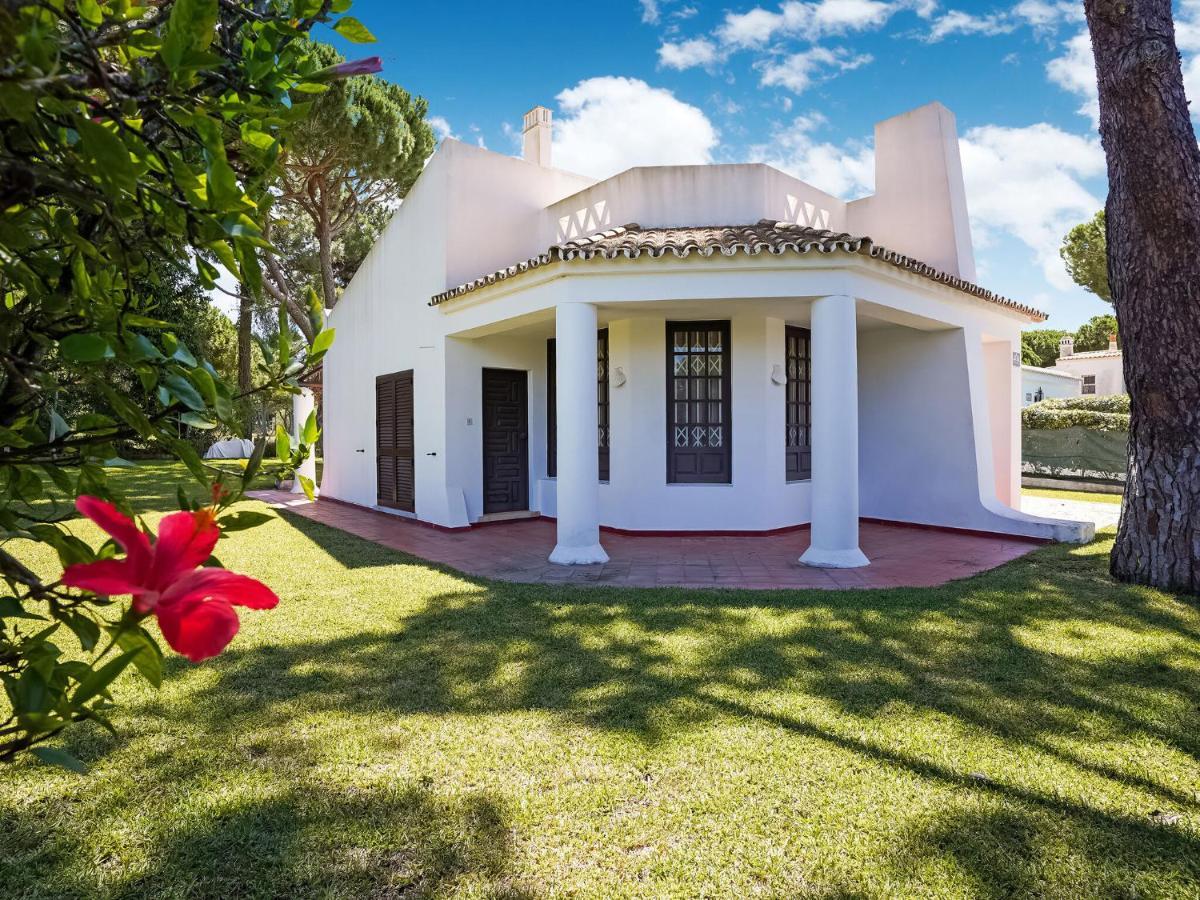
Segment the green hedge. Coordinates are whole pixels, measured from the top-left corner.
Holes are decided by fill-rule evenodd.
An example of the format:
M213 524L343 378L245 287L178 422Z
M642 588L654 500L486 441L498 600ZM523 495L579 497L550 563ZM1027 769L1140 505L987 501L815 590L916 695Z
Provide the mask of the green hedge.
M1099 431L1127 432L1129 428L1129 415L1124 414L1075 409L1060 409L1046 408L1046 403L1038 403L1022 409L1022 426L1025 431L1046 430L1058 430L1077 427Z
M1126 393L1116 395L1087 395L1064 398L1056 398L1048 399L1033 405L1054 410L1082 410L1100 413L1108 413L1128 415L1130 411L1130 400Z

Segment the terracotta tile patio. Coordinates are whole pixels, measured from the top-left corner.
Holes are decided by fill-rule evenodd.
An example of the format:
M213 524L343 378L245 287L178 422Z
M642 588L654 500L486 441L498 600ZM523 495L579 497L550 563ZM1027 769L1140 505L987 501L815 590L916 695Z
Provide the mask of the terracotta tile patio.
M303 497L277 491L257 491L250 495L295 514L404 552L478 576L515 582L626 586L723 587L757 589L804 588L832 589L934 586L982 572L1035 550L1036 543L997 536L966 534L864 522L861 527L861 546L872 565L854 570L814 569L796 562L808 545L809 533L806 529L778 535L739 537L671 537L601 534L611 562L595 566L561 567L546 562L555 541L555 523L540 519L509 521L458 532L441 532L395 515L332 501L307 502Z

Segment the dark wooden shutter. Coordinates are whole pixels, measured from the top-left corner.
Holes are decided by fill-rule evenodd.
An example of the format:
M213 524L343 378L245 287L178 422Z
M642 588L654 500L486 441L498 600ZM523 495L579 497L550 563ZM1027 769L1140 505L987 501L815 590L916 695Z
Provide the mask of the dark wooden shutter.
M610 477L610 413L609 390L609 333L607 328L599 330L597 338L598 421L598 463L599 481L608 482Z
M608 328L598 330L597 341L598 420L598 468L600 481L608 481L610 476L610 444L609 351ZM547 477L557 477L556 355L556 341L552 338L547 340Z
M787 326L785 332L785 355L786 375L785 398L785 428L786 480L791 481L811 479L811 336L809 330L794 326Z
M730 326L728 321L709 322L668 322L666 327L667 407L667 480L671 483L731 483L731 423Z
M376 416L377 502L380 505L415 513L414 417L413 374L410 370L376 377Z
M552 338L547 340L547 473L548 477L557 477L557 431L556 364L556 340Z

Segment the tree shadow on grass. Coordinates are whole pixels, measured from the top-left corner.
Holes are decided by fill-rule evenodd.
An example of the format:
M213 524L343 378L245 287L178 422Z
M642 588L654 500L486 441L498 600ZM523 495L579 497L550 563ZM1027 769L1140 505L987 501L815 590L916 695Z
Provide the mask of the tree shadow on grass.
M922 847L941 847L986 883L1021 893L1037 875L1005 861L1029 856L1029 845L1067 845L1078 859L1096 859L1100 879L1111 877L1102 860L1117 860L1134 880L1157 877L1200 886L1200 844L1187 829L1154 824L1148 814L1161 807L1200 816L1195 787L1127 756L1128 747L1152 743L1153 752L1193 764L1200 756L1200 635L1197 611L1166 595L1109 581L1093 548L1050 547L995 571L936 589L838 592L577 589L488 582L455 574L461 588L436 594L414 613L371 632L262 650L232 650L213 664L214 684L192 696L179 715L206 717L217 731L244 722L285 725L297 710L477 715L541 709L583 726L637 737L650 748L718 719L755 720L985 801L1005 804L998 818L937 822L912 839ZM963 751L982 747L1002 760L995 771L973 774L875 727L897 708L951 722ZM286 520L323 547L335 539L340 561L351 568L413 559L291 515ZM1089 787L1140 792L1146 810L1133 815L1088 801ZM1030 786L1018 761L1033 758L1064 772L1066 791ZM813 705L836 712L834 721L808 714Z
M217 797L201 816L173 817L152 833L145 865L125 866L118 845L85 867L77 864L88 850L78 842L66 845L64 831L48 835L45 821L0 810L0 822L8 833L9 858L0 862L0 881L16 892L53 889L35 896L103 896L130 898L216 897L263 898L289 897L436 898L473 891L482 896L520 900L536 896L539 891L509 874L513 842L502 807L484 793L442 798L425 784L372 788L298 785L244 799Z

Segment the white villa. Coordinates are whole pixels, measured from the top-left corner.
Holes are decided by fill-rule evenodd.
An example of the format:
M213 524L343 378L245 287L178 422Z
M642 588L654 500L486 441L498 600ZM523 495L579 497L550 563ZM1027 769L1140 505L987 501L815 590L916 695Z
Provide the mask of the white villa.
M1046 399L1065 398L1081 395L1082 377L1079 375L1049 367L1040 367L1029 365L1021 365L1021 376L1022 406L1028 406Z
M445 139L331 314L338 337L324 364L325 497L396 512L442 529L462 529L504 518L540 515L557 521L552 563L581 564L605 561L604 532L754 534L811 526L804 563L847 568L869 563L859 547L859 519L1075 541L1090 538L1094 526L1019 513L1021 328L1046 316L977 286L954 116L934 103L876 125L876 194L847 203L765 164L638 167L599 182L551 167L551 113L539 106L525 116L523 160Z
M1075 353L1073 336L1067 335L1060 340L1059 355L1053 370L1060 374L1078 377L1080 381L1080 394L1112 395L1126 393L1123 369L1123 358L1116 335L1110 335L1108 349Z

